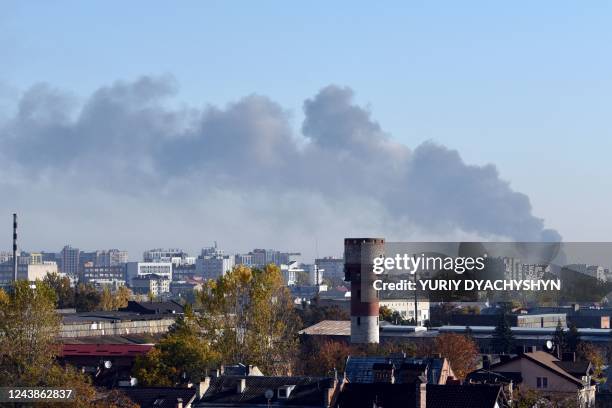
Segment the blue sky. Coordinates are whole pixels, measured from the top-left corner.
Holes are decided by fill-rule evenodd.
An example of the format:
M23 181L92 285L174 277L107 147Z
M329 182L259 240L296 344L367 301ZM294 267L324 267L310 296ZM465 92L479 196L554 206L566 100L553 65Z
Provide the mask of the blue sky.
M330 83L354 88L358 103L368 105L383 129L411 148L429 139L459 151L466 162L476 164L494 163L513 188L530 196L536 214L570 240L612 240L611 184L612 52L612 4L605 2L417 2L272 2L171 2L137 1L125 2L3 1L0 16L0 107L9 111L13 99L34 83L45 82L80 97L118 79L132 80L144 74L172 74L181 88L175 102L199 107L209 104L221 105L252 93L267 95L292 112L294 128L299 129L303 117L302 102Z

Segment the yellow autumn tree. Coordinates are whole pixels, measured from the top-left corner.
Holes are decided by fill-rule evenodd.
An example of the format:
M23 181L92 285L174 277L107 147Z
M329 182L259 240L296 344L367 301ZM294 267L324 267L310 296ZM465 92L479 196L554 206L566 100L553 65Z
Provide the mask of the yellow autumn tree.
M297 332L299 328L299 319L295 312L289 291L283 283L282 275L278 267L270 265L261 270L253 269L240 265L216 280L209 282L208 287L198 293L197 298L204 312L198 320L208 340L221 355L222 363L229 364L241 363L256 365L268 375L278 375L290 373L293 358L297 351Z

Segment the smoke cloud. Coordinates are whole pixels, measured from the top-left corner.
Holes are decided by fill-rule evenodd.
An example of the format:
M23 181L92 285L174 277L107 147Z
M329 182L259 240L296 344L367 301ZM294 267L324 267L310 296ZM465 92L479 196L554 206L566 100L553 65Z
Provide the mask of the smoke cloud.
M475 166L464 163L458 152L430 142L409 149L386 133L368 110L354 103L352 89L330 85L303 103L305 117L299 133L292 128L290 115L284 108L265 96L250 95L224 107L176 108L170 102L179 89L172 77L143 77L133 82L120 82L98 89L84 101L44 84L35 85L21 95L13 115L0 115L0 186L3 197L0 207L5 215L15 210L23 213L25 247L55 250L68 241L83 248L126 247L136 259L142 249L152 246L181 246L192 251L217 239L229 251L246 250L255 246L304 251L308 255L341 255L342 237L353 235L378 235L394 240L504 239L533 241L561 239L557 231L544 229L543 220L533 215L528 196L513 190L492 165Z

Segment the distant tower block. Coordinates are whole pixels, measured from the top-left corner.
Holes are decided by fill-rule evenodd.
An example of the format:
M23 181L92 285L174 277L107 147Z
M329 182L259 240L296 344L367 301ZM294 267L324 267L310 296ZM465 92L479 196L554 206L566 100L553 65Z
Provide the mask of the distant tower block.
M378 294L372 285L375 276L372 271L372 260L384 254L384 238L346 238L344 242L344 259L345 279L351 282L351 343L379 343L379 305Z

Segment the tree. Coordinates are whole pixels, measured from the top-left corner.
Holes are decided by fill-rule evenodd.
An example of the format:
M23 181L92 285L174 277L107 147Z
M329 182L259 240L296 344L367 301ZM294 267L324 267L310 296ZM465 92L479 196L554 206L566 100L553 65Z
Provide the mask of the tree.
M528 388L519 390L514 399L514 405L518 408L542 408L545 406L543 404L545 400L542 395L542 394L535 390Z
M393 322L393 312L389 307L385 306L380 306L379 311L379 316L380 320L386 321L389 322Z
M561 357L561 353L565 351L567 347L567 343L566 336L565 332L560 320L559 319L555 331L553 335L553 343L556 348L557 352L557 357L559 358Z
M35 376L45 371L52 362L55 355L56 347L54 343L60 324L59 317L55 311L56 296L54 291L47 285L39 281L31 287L28 281L17 281L10 296L5 297L0 305L0 360L0 377L8 380L8 386L12 380L19 381L26 376Z
M38 281L33 284L27 281L16 281L9 295L4 292L0 293L0 361L0 387L58 387L75 389L76 400L62 404L62 406L91 408L96 407L120 407L97 394L88 377L69 366L63 367L56 362L57 348L55 343L60 324L60 317L55 311L56 293L46 282Z
M132 291L128 288L125 286L120 286L115 293L114 303L115 309L117 309L124 308L128 306L128 303L132 296Z
M583 341L578 344L577 351L578 358L585 361L589 361L593 367L593 378L598 381L606 381L603 377L603 369L606 364L606 360L603 353L595 346L592 343Z
M79 284L76 289L75 294L75 308L80 312L86 312L93 311L97 310L100 304L101 295L94 286L87 284Z
M208 287L198 293L198 301L206 312L199 319L203 334L212 345L221 352L222 360L226 363L242 363L256 365L269 375L287 374L291 368L291 361L297 350L297 332L299 328L299 320L295 312L292 299L288 290L284 285L282 275L278 267L269 264L264 270L254 269L239 265L215 281L209 281Z
M379 344L349 344L345 341L331 340L322 340L311 337L305 337L300 346L300 350L296 366L296 372L304 375L313 376L331 376L335 369L338 373L344 372L347 359L350 356L388 356L392 354L401 353L411 356L416 355L416 348L414 344L409 342L395 342L391 341Z
M74 308L75 294L74 290L71 286L70 280L67 276L62 277L56 273L50 273L45 276L43 282L53 289L56 295L57 299L57 307L61 309L70 308Z
M302 327L307 327L324 320L350 320L350 314L336 305L330 306L320 306L316 298L313 302L309 304L304 303L301 310L296 311L302 322Z
M201 336L200 330L195 322L194 317L190 312L186 312L185 316L180 316L161 341L148 354L137 358L132 372L142 385L151 386L174 386L191 382L198 382L204 378L208 369L212 368L219 362L218 355Z
M503 353L507 354L511 353L514 349L515 345L515 341L514 336L512 332L511 327L508 321L506 313L501 313L498 323L494 331L492 341L492 345L495 351L499 353Z
M109 287L105 286L102 290L100 297L100 301L98 306L97 309L104 311L110 311L115 309L114 304L115 306L113 295Z
M479 355L479 350L477 344L470 338L463 335L451 333L445 333L437 337L435 341L435 350L443 357L449 360L451 367L457 378L462 380L472 371L476 369Z
M352 354L352 349L350 345L342 341L327 340L323 341L313 339L311 343L309 338L302 348L297 371L305 375L314 376L330 376L334 369L341 373L344 372L347 357Z
M573 322L570 322L568 332L566 338L566 351L572 353L577 351L580 340L580 336L576 326Z

